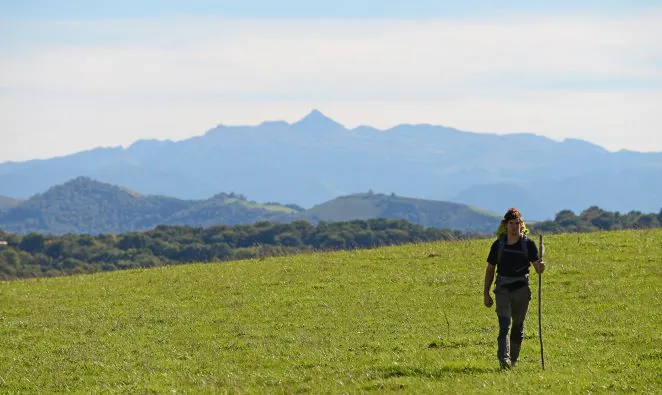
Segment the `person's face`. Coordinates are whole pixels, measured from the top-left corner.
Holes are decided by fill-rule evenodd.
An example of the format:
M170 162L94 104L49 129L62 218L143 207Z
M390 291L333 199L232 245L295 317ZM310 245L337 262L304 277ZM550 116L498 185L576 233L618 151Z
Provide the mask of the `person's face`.
M521 232L521 220L519 219L512 219L507 221L507 229L508 233L512 236L518 236Z

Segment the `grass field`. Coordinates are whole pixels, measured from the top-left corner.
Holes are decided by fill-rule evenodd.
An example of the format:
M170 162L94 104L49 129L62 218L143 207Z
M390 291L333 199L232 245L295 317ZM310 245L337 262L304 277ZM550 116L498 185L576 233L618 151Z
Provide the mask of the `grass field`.
M223 203L229 204L238 203L248 208L255 209L263 209L269 211L282 212L288 214L292 214L296 212L294 209L284 206L276 204L262 204L239 199L237 198L225 198Z
M662 230L549 236L545 238L547 270L543 276L543 325L546 371L541 371L537 323L537 274L532 274L533 296L520 363L513 371L500 371L496 359L497 320L494 311L482 306L482 286L486 257L491 241L445 242L377 249L214 264L202 264L81 276L0 283L0 393L117 392L344 393L368 392L449 393L541 392L564 393L662 392Z

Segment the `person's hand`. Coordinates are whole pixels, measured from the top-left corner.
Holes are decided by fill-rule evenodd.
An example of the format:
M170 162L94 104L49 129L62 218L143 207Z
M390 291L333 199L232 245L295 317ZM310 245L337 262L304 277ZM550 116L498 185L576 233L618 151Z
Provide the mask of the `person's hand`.
M489 294L484 294L484 305L489 308L490 307L493 305L493 300Z
M534 269L535 267L536 272L540 274L544 272L545 268L545 264L543 260L539 259L541 260L534 261L533 263Z

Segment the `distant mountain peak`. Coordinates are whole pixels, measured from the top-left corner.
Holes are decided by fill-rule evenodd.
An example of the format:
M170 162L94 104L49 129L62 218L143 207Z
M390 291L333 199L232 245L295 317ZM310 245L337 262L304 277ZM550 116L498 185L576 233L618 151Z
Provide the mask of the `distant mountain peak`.
M318 110L314 108L310 113L300 120L294 123L293 126L297 127L301 127L319 129L344 129L343 125L328 117Z

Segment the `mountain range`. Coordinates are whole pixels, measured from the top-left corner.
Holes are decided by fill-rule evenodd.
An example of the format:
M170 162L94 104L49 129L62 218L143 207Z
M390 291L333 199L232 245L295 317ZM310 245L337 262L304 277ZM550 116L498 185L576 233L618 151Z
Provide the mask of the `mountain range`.
M0 163L0 194L22 201L49 188L80 176L126 187L145 195L160 195L187 200L206 200L221 191L241 193L259 201L289 203L309 208L335 198L372 190L424 199L461 203L501 213L513 206L520 208L528 219L543 220L564 209L579 211L595 204L609 211L635 211L658 212L662 204L662 153L643 153L628 151L611 152L583 140L569 139L559 142L530 133L502 135L468 132L442 126L404 124L385 130L365 126L349 129L318 111L314 110L298 122L270 121L253 126L216 126L202 135L180 141L140 140L128 147L98 148L52 159Z
M143 195L126 188L101 182L85 177L78 177L63 184L52 187L0 213L0 229L10 232L23 233L34 232L52 234L79 233L91 234L110 233L121 233L151 229L159 225L183 225L195 227L207 227L215 225L229 225L252 224L259 221L290 222L300 220L316 223L321 221L332 222L377 218L392 219L403 219L426 227L447 228L464 231L483 232L493 232L498 226L500 216L461 204L412 198L368 192L336 198L306 210L298 206L273 203L259 203L249 200L244 195L218 193L206 200L188 200L156 195Z

